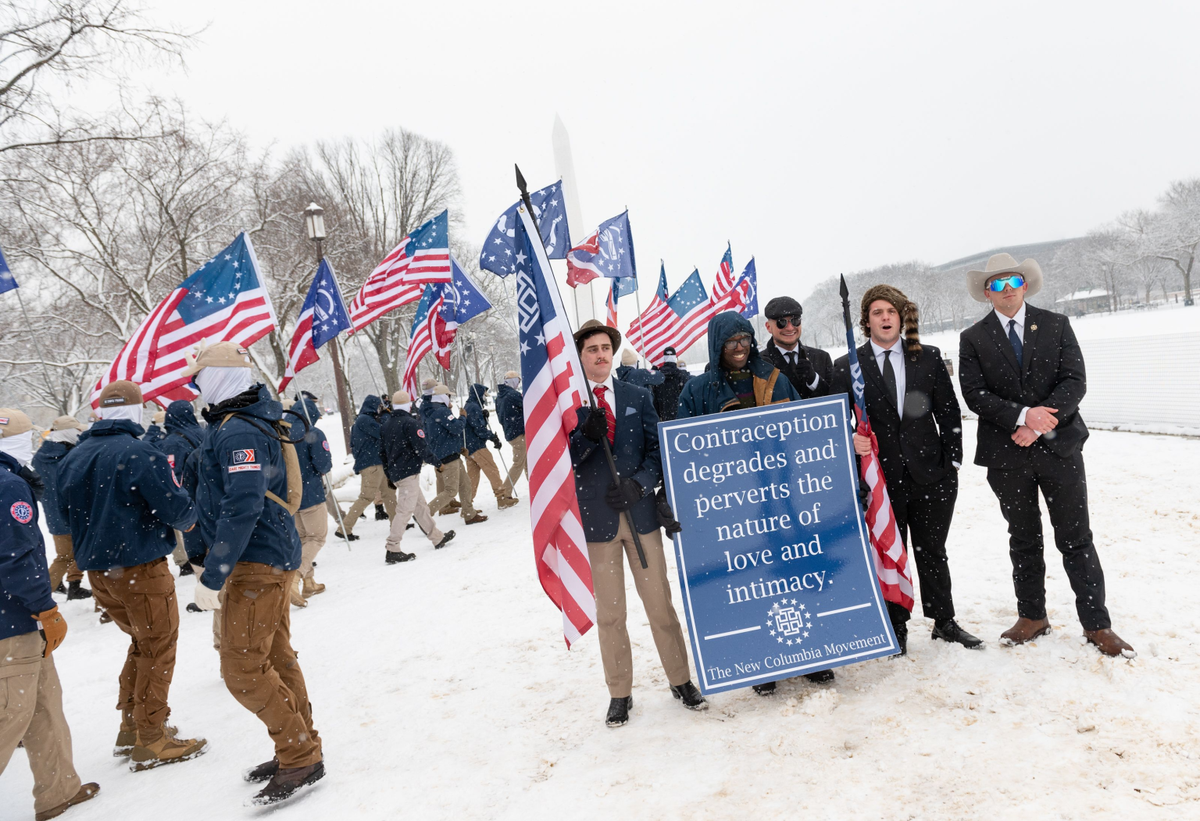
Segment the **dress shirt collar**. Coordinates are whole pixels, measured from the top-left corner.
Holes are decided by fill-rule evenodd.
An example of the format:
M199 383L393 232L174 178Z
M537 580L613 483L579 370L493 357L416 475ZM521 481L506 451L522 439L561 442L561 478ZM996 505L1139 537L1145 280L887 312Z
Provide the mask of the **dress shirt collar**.
M994 309L996 315L1001 324L1003 330L1007 333L1010 320L1015 320L1017 332L1023 337L1023 331L1025 324L1026 306L1023 302L1021 306L1013 317L1007 317L999 311Z
M901 341L898 337L896 341L890 348L885 348L876 344L872 338L870 342L874 355L877 361L881 361L885 350L890 350L894 352L898 355L897 359L893 361L893 367L897 367L896 363L900 362L902 357L899 356L901 350L899 347Z
M614 382L611 371L608 377L604 382L593 382L589 379L589 384L590 388L601 387L606 388L605 399L612 408L614 401Z

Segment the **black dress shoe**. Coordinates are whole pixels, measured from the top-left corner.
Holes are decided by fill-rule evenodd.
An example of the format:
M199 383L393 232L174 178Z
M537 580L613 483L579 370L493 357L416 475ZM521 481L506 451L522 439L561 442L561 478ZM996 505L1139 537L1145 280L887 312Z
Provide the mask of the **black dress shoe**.
M820 684L832 682L835 680L835 675L834 670L830 669L804 675L804 677L811 682Z
M629 712L632 706L632 696L621 698L611 698L605 722L608 727L613 728L623 726L628 722L629 716Z
M449 530L444 533L443 538L433 547L436 549L440 549L447 545L450 541L454 539L456 534L454 530Z
M394 552L389 550L390 551L386 551L386 564L390 565L393 564L407 562L417 558L415 554L402 551L398 551Z
M931 634L931 639L958 643L969 649L979 648L983 645L983 641L961 628L953 618L936 622Z
M759 685L753 685L752 688L759 696L773 696L776 690L776 682L769 682Z
M898 625L893 625L897 640L900 649L899 656L907 656L907 641L908 633L906 624L902 624Z
M344 536L340 529L334 532L337 538L341 538L345 539L349 541L354 541L359 540L360 537L352 533Z
M675 698L681 700L685 707L692 710L706 710L708 705L703 696L690 680L678 686L671 686L670 689Z

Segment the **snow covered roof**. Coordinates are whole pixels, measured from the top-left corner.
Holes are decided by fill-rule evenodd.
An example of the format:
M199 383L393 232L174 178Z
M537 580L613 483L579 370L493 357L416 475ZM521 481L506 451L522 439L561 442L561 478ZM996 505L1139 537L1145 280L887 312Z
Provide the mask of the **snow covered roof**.
M1090 299L1104 297L1108 297L1108 290L1100 289L1091 289L1089 290L1082 290L1074 292L1056 300L1056 304L1065 302Z

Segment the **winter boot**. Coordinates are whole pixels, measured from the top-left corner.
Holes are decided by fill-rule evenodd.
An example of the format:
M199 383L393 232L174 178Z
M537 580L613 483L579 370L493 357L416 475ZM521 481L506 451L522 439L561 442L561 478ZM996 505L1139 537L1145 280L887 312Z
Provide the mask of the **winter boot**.
M497 496L497 502L498 508L502 510L516 505L520 502L515 496L507 495L505 496Z
M244 773L244 778L247 782L254 783L261 783L266 782L275 776L279 769L279 763L277 757L272 759L259 765Z
M247 802L250 806L267 806L277 804L290 798L303 788L315 783L325 775L323 760L315 764L305 767L285 769L280 768L262 790Z
M442 539L438 543L434 545L434 549L439 549L447 545L456 535L454 530L450 530L445 532Z
M360 537L352 533L346 534L348 535L343 535L342 531L340 529L336 530L334 535L338 538L345 539L350 542L359 540Z
M68 809L89 800L99 792L100 788L99 783L91 782L82 785L73 797L62 804L47 810L35 813L35 821L48 821L61 815Z
M113 751L114 757L123 757L129 755L137 742L136 726L131 711L122 711L122 716L118 734Z
M310 597L324 592L327 586L315 582L314 574L310 571L308 575L303 578L303 595L306 599Z
M89 599L93 597L92 592L88 589L82 588L81 581L78 580L69 582L69 587L67 591L67 601L79 600L84 599Z
M179 739L165 732L159 739L149 744L144 745L139 742L132 750L130 769L135 772L192 759L206 752L207 743L205 739Z
M186 562L179 566L179 577L191 576L195 574L194 569L190 562Z
M386 564L390 565L393 564L406 562L417 559L415 554L402 551L392 551L388 550L386 553Z
M488 517L477 511L473 517L465 519L465 525L471 525L488 521Z
M387 521L389 518L382 504L375 504L375 515L374 517L376 521Z
M112 622L113 620L106 610L101 610L99 616L99 624L107 624Z
M439 511L439 515L446 515L456 513L461 510L461 504L456 500L451 500Z
M58 585L52 592L56 593L65 594L67 593L67 589L64 582L60 582Z
M307 607L307 602L302 592L302 581L297 575L290 590L290 600L292 605L298 607Z

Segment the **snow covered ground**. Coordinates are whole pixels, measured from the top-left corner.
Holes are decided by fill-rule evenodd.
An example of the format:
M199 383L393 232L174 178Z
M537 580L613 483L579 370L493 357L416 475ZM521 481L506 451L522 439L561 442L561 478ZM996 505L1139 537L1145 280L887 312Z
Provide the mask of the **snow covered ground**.
M1106 659L1082 642L1069 587L1052 547L1048 556L1050 635L1025 648L1002 648L996 640L1015 618L1004 525L981 468L965 467L950 550L959 620L988 643L978 652L927 640L930 623L917 616L911 624L910 655L841 668L832 687L789 680L771 700L746 691L715 696L707 713L687 713L669 694L636 593L629 592L635 671L634 710L629 726L611 731L602 724L608 698L593 634L568 653L562 645L559 617L535 581L526 503L499 513L485 486L479 497L490 522L464 529L459 518L441 517L459 532L453 545L436 552L420 537L404 542L420 559L407 565L384 566L385 523L362 521L352 551L332 537L318 560L318 577L329 589L291 619L324 745L328 775L312 793L272 813L280 818L548 819L552 818L715 819L755 817L1060 819L1200 817L1200 612L1193 593L1200 549L1200 517L1195 495L1200 440L1095 431L1086 449L1095 536L1105 568L1114 627L1141 652L1134 661ZM117 730L116 681L127 640L113 625L98 625L87 602L62 605L71 626L67 642L56 654L80 776L102 783L101 795L64 816L79 821L141 818L244 819L264 814L241 806L254 789L240 774L273 754L263 726L231 698L219 678L208 615L183 613L171 717L183 733L207 736L211 752L194 761L134 775L109 753ZM0 779L0 819L32 818L31 778L21 750ZM180 606L192 599L193 579L178 581ZM353 478L336 495L347 501L357 493ZM968 455L974 450L974 424L965 425Z

